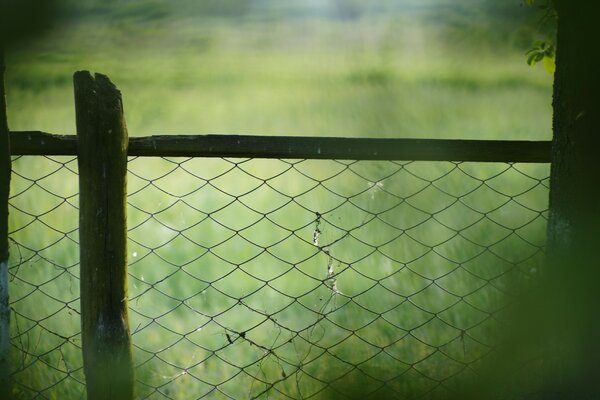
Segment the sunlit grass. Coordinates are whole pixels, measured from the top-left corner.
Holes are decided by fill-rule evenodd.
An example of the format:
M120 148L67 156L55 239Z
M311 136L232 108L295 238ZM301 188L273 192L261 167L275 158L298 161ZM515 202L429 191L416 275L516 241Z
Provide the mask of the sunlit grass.
M57 85L10 88L9 97L11 125L15 130L39 129L59 133L74 133L74 111L69 71L86 68L107 73L123 92L130 135L201 133L242 133L251 134L355 136L360 137L404 137L506 139L548 139L551 129L548 116L550 111L549 86L534 79L524 79L511 69L491 72L500 75L494 80L487 76L476 76L480 69L492 68L492 61L480 62L470 70L434 70L370 66L359 63L351 68L343 61L333 59L338 71L320 70L318 65L302 65L303 57L314 59L314 54L298 55L299 65L288 58L278 58L267 54L261 60L244 53L235 58L246 69L238 76L229 76L227 59L209 66L199 59L188 60L198 69L181 72L183 77L147 73L145 78L120 77L121 70L100 65L64 66L65 83ZM261 67L281 68L290 74L281 76L274 72L265 73ZM165 70L183 68L178 65L166 65ZM153 65L161 60L149 59L142 62Z
M233 25L219 19L201 27L193 20L177 20L171 25L150 28L143 24L135 28L102 24L78 25L49 37L29 51L21 50L8 55L9 123L14 130L38 129L60 133L75 133L71 78L73 71L84 69L106 73L123 92L128 125L131 135L178 133L247 133L275 135L307 135L506 139L546 139L550 138L551 78L545 72L528 67L521 52L505 46L494 51L457 45L447 48L442 34L430 26L420 27L415 21L381 22L365 20L352 23L307 22ZM136 33L123 34L125 28Z

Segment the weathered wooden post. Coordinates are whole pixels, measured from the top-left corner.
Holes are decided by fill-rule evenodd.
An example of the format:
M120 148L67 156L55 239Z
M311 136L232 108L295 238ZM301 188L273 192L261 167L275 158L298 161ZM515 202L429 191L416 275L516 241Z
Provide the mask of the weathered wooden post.
M128 321L127 274L126 185L128 136L123 113L121 93L106 76L99 74L91 75L87 70L74 73L74 84L78 148L80 219L80 273L82 344L88 399L124 400L133 398L133 368L131 352L131 341Z
M5 67L3 50L0 43L0 398L5 399L10 398L10 366L9 361L10 337L9 333L10 311L9 305L8 276L8 203L10 187L11 169L10 146L7 120L4 78Z

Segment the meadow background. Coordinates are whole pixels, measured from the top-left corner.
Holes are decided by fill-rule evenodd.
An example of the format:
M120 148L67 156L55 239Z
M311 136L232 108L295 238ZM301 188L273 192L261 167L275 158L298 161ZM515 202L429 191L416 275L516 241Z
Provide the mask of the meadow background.
M540 36L537 29L539 15L518 1L414 0L353 1L349 0L311 1L151 1L131 0L107 2L82 1L65 3L65 15L42 40L12 49L8 55L9 116L12 130L37 129L58 133L74 133L71 80L74 70L87 69L108 74L123 92L129 129L132 135L163 133L235 133L352 136L538 139L550 139L551 91L552 78L541 67L529 68L525 62L525 53Z
M516 289L535 280L543 260L549 167L542 165L215 159L205 160L135 158L129 161L130 305L139 398L323 398L442 397L480 379L506 322L505 308ZM63 1L59 18L41 39L10 49L7 55L8 118L11 129L75 133L71 76L82 68L107 74L123 93L129 135L206 133L544 140L551 136L551 76L540 66L528 67L525 54L540 34L537 14L519 1L415 0L245 1ZM82 398L84 394L78 323L77 166L74 158L15 158L11 206L11 257L15 394L20 398ZM536 380L515 383L520 394L531 390ZM525 353L518 367L537 358ZM516 363L497 374L514 373ZM496 395L515 388L494 388Z

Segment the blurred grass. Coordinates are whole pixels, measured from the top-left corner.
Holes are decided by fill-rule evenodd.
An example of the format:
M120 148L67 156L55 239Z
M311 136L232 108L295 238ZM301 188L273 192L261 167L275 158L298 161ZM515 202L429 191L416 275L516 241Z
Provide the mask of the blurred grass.
M276 384L260 398L305 397L330 398L361 396L388 382L373 398L428 393L439 398L477 377L476 371L501 330L505 296L539 272L545 228L547 166L521 166L438 163L359 163L355 173L329 178L344 165L332 161L306 162L292 168L285 161L193 160L139 160L130 163L130 304L140 398L188 398L210 392L209 398L248 398ZM7 86L11 129L75 133L71 80L74 70L87 69L107 74L123 92L129 134L222 133L492 139L550 139L551 77L527 66L523 55L533 34L531 26L511 13L496 20L482 6L463 1L381 1L382 10L360 13L376 3L335 2L325 11L318 4L255 2L255 8L237 9L228 2L181 2L179 9L163 1L133 1L118 7L88 1L40 41L9 51ZM24 157L15 161L11 217L12 257L13 344L19 397L78 398L84 390L79 349L76 161ZM334 293L324 283L329 256L312 244L316 211L323 215L322 238L333 255L339 290L353 299ZM276 323L260 314L275 314ZM347 363L360 363L360 371Z
M370 14L354 19L339 19L316 16L289 18L276 14L271 19L254 13L235 18L168 15L157 19L139 20L132 16L87 18L66 22L38 42L9 52L8 92L10 125L13 130L38 129L60 133L74 133L71 78L75 70L87 69L108 74L124 94L127 121L132 135L164 133L252 133L257 134L461 138L548 139L550 135L551 76L525 65L524 53L533 34L528 24L512 23L512 32L489 16L480 16L471 24L448 11L453 18L419 13ZM484 30L486 21L493 27Z

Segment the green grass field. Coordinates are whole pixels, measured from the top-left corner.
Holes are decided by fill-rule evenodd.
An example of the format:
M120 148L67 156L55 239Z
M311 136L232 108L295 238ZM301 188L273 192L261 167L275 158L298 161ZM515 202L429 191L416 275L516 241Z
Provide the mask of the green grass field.
M71 78L74 71L84 69L106 73L123 92L130 135L144 135L162 133L250 133L256 134L507 139L548 139L551 134L551 77L541 68L527 67L524 55L535 35L530 27L484 14L472 21L467 15L457 22L441 24L440 17L425 11L366 16L353 20L318 17L266 19L195 18L175 15L160 21L85 19L67 24L28 48L18 48L8 55L9 118L13 130L36 129L59 133L75 133Z
M543 259L549 169L547 165L402 162L359 162L276 160L198 160L137 158L129 161L129 296L139 398L299 398L443 398L478 379L509 318L502 306L538 275ZM470 20L440 0L442 14L406 1L407 13L368 13L352 19L310 14L311 6L298 6L292 19L284 6L238 16L199 17L186 8L170 13L157 5L145 20L136 10L110 14L113 21L87 16L29 46L8 53L8 102L11 129L74 133L71 78L74 70L87 69L108 74L122 91L130 134L213 133L500 139L550 139L551 77L540 69L528 67L523 56L532 29L515 21L513 29L500 29L488 14ZM14 160L11 239L15 392L18 398L81 398L85 393L78 324L77 167L75 159L22 157Z

